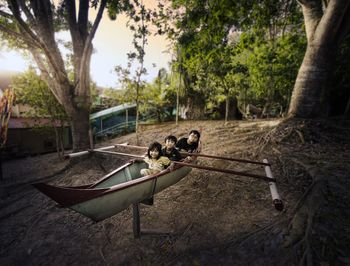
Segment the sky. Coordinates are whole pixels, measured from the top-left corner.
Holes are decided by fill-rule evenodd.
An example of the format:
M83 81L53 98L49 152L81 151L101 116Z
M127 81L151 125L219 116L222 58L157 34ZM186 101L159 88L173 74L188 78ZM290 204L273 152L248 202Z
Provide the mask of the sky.
M100 24L93 41L94 48L96 52L92 55L91 62L91 79L96 82L98 86L115 88L118 87L118 77L114 71L115 65L127 66L127 53L133 50L132 39L132 33L125 26L127 20L124 15L119 15L115 21L111 21L105 13ZM171 55L167 52L169 43L164 36L152 36L148 36L148 45L146 46L145 65L148 75L143 78L150 82L157 76L159 69L163 67L169 70L168 63L171 59ZM8 70L11 71L25 71L29 64L17 53L14 51L9 52L5 50L0 50L0 71ZM152 66L156 63L156 67Z

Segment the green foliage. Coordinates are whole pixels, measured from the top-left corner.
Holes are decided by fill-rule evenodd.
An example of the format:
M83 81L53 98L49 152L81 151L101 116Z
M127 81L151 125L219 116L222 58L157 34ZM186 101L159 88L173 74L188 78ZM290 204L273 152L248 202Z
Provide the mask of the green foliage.
M123 94L124 96L124 91L118 89L118 90L111 88L107 88L103 89L103 94L98 98L101 102L99 103L102 105L106 108L118 105L122 102Z
M12 86L16 94L16 103L26 104L33 108L27 114L27 116L36 117L49 117L53 120L58 120L62 122L67 122L67 116L62 105L61 106L57 100L49 89L46 83L38 76L33 68L32 68L22 74L18 75L14 77L12 82Z
M282 106L283 109L287 109L296 76L304 54L304 50L306 46L306 39L300 35L288 34L278 38L273 42L268 40L264 42L260 41L251 43L244 48L244 44L239 44L238 47L240 53L234 56L240 64L246 67L247 71L247 77L249 84L249 88L245 96L247 101L262 107L273 102L275 102ZM242 38L242 41L245 42L246 38Z
M56 146L58 157L62 158L64 151L63 138L64 128L68 121L67 115L63 107L54 96L47 85L35 72L34 68L31 68L24 73L14 77L11 84L16 94L16 103L20 104L29 105L31 108L25 115L29 117L42 118L48 118L51 123L51 126L47 125L43 127L43 125L39 123L39 124L35 130L44 134L44 132L55 132Z
M168 4L160 4L160 10L155 24L160 28L160 32L166 32L171 39L176 43L178 52L175 65L175 69L182 74L187 96L192 96L194 92L198 93L207 100L207 107L212 101L217 102L222 100L222 96L228 97L233 96L238 97L240 106L251 102L256 105L267 106L277 103L285 109L288 105L295 78L304 53L306 44L304 33L299 30L303 22L302 14L296 1L289 0L285 1L279 0L241 1L226 0L220 1L209 0L205 2L197 0L173 0Z

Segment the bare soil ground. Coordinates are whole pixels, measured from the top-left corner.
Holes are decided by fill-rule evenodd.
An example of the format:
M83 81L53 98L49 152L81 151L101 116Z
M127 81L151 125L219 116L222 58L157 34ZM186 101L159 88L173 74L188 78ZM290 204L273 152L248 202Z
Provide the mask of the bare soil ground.
M55 154L50 154L3 162L4 179L0 184L0 265L308 265L350 265L350 121L338 120L259 120L255 121L231 121L225 125L223 121L183 121L177 127L173 122L142 127L139 145L144 146L155 140L162 143L166 135L173 134L178 137L187 136L190 129L200 129L202 133L202 153L258 160L268 159L272 164L272 171L278 182L278 188L285 205L284 211L280 212L273 208L268 183L256 179L194 169L189 175L179 182L156 195L154 206L141 205L141 229L144 233L140 239L134 239L132 231L132 212L131 207L101 222L96 223L71 210L59 207L51 200L31 187L30 183L38 180L63 185L80 185L90 183L99 179L108 172L125 163L129 158L106 155L96 155L72 161L59 161ZM200 158L199 164L265 175L264 168L260 166ZM106 146L112 143L123 143L136 144L135 133L103 142L99 146Z

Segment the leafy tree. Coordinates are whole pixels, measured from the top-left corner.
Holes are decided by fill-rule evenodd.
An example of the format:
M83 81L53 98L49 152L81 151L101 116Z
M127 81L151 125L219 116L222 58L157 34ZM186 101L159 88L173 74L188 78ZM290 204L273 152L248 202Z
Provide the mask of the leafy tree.
M0 32L2 39L6 40L8 46L30 52L40 70L41 75L58 101L63 105L71 123L74 151L85 149L89 148L89 116L91 103L90 84L90 61L93 50L92 42L102 17L104 11L107 5L111 17L115 18L118 13L126 7L125 1L121 1L93 0L80 0L77 8L76 1L61 1L60 6L49 0L32 1L0 0ZM67 46L72 48L72 55L73 77L71 77L58 46L58 41L55 36L56 31L69 30L72 42ZM89 20L89 12L91 8L99 8L96 17L92 23Z
M167 117L171 116L171 113L167 113L166 110L168 107L172 112L172 107L175 105L170 103L174 101L170 98L168 93L168 89L170 85L170 80L166 69L162 68L158 71L158 75L155 79L153 83L147 84L144 93L144 104L145 108L144 108L147 113L153 112L156 114L158 122L164 121Z
M121 104L121 99L124 93L124 91L120 89L106 88L104 88L102 93L103 94L99 96L100 101L100 105L101 105L105 108L107 108Z
M261 101L272 102L274 95L274 89L268 90L267 88L274 87L275 79L273 75L275 67L274 62L277 55L277 41L286 34L292 32L298 34L295 29L299 29L302 18L297 4L291 0L284 1L280 0L242 1L225 0L220 2L214 1L206 1L204 5L202 1L194 0L186 1L174 0L168 5L161 4L160 21L165 21L169 23L158 24L162 31L167 32L169 37L180 47L181 53L178 59L183 67L185 87L188 93L195 91L200 92L205 99L215 91L226 95L227 110L230 96L246 94L239 91L240 86L246 93L248 85L259 84L259 92L265 87L265 92L257 96ZM248 69L249 59L244 62L239 61L248 54L254 60L255 52L262 54L267 53L265 57L258 60L266 63L260 69L254 68ZM235 48L240 37L239 32L247 32L249 36L252 36L253 40L245 39L246 47L241 51ZM243 81L243 76L247 77L247 73L253 73L249 77L249 82ZM247 71L237 71L242 65ZM253 51L258 48L261 52ZM236 33L233 38L232 32ZM252 95L253 90L249 90Z
M56 139L56 147L59 158L64 155L64 149L63 138L64 128L67 123L68 118L62 105L57 100L49 89L48 85L38 76L33 68L32 68L22 74L18 75L13 78L11 86L12 86L17 96L16 103L27 104L33 108L26 114L31 117L44 117L49 119L51 126L54 130Z
M237 48L239 51L233 56L233 60L236 60L238 64L245 66L249 74L246 77L249 84L249 89L244 94L244 100L259 106L264 107L264 112L268 112L268 110L275 109L278 105L279 112L288 108L291 93L294 81L303 56L302 51L305 45L305 40L302 36L295 34L286 34L277 38L272 42L268 40L259 40L248 44L244 44L244 39L248 37L243 34L242 39Z

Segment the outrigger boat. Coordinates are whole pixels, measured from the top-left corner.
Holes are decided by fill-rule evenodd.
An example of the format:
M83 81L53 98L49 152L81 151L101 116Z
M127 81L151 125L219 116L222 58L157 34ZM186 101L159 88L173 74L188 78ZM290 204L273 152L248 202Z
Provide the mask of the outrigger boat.
M127 208L132 204L138 203L153 197L153 195L178 182L188 174L192 170L191 167L181 166L172 171L166 169L159 173L154 175L144 176L140 176L140 170L147 167L145 163L136 163L128 163L113 171L105 176L99 181L90 185L75 187L60 187L42 183L36 183L32 185L46 195L51 198L64 207L68 207L90 218L95 221L100 221L122 211Z
M199 156L249 163L264 165L267 176L240 172L228 169L222 169L198 165L198 164L182 162L175 162L174 170L166 169L157 174L146 176L141 176L140 170L148 166L143 162L128 163L106 175L99 181L89 185L73 187L67 187L50 185L45 183L36 183L32 185L40 191L64 207L67 207L80 213L90 218L95 221L100 221L112 216L122 211L131 205L135 205L148 199L152 199L155 194L176 183L186 176L194 168L214 171L262 179L269 182L272 197L275 208L279 210L283 209L283 205L277 192L276 181L271 172L270 165L266 160L260 162L209 155L201 154L185 154L186 155L192 155L194 160ZM73 157L91 153L102 153L140 158L144 156L108 151L107 150L119 146L127 146L123 144L117 144L112 146L70 154L69 157ZM145 147L132 146L128 145L130 147L144 149Z

